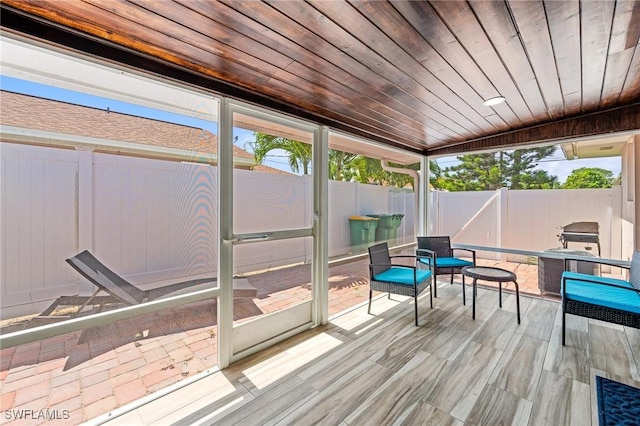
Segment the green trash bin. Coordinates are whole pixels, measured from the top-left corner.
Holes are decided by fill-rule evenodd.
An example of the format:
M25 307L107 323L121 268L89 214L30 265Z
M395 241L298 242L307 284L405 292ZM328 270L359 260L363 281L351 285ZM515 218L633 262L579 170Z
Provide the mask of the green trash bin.
M350 228L351 246L357 246L368 245L375 242L375 233L378 223L378 219L376 218L364 216L351 216L349 219Z
M397 230L401 224L404 214L372 214L366 216L379 219L378 225L375 231L375 241L382 241L395 240L397 237Z

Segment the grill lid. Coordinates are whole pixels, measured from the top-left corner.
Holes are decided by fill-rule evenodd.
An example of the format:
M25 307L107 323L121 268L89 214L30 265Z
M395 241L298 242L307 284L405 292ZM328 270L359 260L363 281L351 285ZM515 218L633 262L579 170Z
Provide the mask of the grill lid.
M563 233L586 233L599 234L599 226L598 222L573 222L573 223L563 226Z

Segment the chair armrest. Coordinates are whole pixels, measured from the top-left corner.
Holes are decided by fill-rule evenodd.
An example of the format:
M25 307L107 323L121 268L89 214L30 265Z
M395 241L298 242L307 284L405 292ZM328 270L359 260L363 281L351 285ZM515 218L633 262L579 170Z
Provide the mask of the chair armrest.
M434 251L427 249L417 249L415 258L418 261L423 258L430 258L434 260L437 259L437 253Z
M427 249L417 249L416 252L417 253L416 258L416 265L422 258L427 258L432 260L427 264L428 268L433 275L435 273L434 269L437 258L437 252Z
M473 260L474 266L476 263L476 251L472 249L460 248L451 247L452 254L454 251L461 250L466 251L470 253L471 253Z
M414 259L416 264L419 262L419 256L413 255L393 255L395 256L390 256L390 259L399 258ZM395 264L392 266L401 266L403 265L399 265Z
M393 255L395 256L390 256L390 258L414 258L414 259L418 256L412 255Z
M416 252L416 257L431 257L435 258L437 257L437 253L434 251L427 249L417 249Z
M622 264L616 261L609 261L604 259L598 258L592 258L594 259L582 257L578 258L574 257L566 257L564 260L564 270L569 271L568 262L571 261L587 262L592 263L606 265L620 268L630 270L630 265Z
M417 268L414 266L399 264L390 263L386 263L384 264L369 264L369 267L382 266L397 267L410 269L414 270Z

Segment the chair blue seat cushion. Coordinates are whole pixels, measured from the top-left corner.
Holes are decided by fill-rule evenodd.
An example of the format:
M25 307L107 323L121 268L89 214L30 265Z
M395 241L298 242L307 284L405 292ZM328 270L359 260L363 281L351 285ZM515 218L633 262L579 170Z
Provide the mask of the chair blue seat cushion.
M629 282L623 280L605 277L599 277L587 274L572 272L564 272L562 275L563 279L562 283L566 286L566 293L562 293L567 299L635 313L640 314L640 295ZM626 288L618 288L591 282L586 282L581 280L597 281L606 284L613 284Z
M439 268L461 268L467 266L473 266L473 262L454 257L437 257L435 266ZM426 264L430 266L432 259L430 258L421 258L419 262Z
M383 282L387 282L414 286L414 271L408 268L392 267L374 276L374 280ZM417 285L428 279L431 275L431 271L418 269L416 272L416 277Z

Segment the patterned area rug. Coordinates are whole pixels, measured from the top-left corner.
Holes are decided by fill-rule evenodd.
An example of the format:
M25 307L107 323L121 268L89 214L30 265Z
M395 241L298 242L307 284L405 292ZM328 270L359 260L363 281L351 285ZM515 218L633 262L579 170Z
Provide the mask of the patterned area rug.
M597 393L599 420L599 426L640 426L640 389L602 377L596 375L597 387Z

